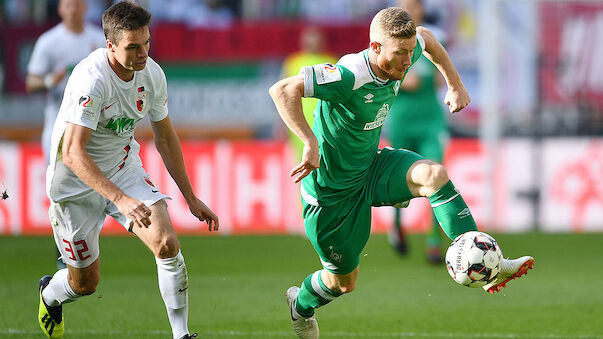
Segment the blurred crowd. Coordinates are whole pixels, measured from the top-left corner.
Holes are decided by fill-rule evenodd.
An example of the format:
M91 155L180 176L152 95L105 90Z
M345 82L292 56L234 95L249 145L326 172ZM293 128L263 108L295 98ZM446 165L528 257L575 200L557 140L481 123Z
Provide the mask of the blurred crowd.
M368 19L379 10L390 5L391 1L387 0L332 0L328 1L316 0L139 0L138 2L152 13L154 22L177 22L184 23L197 27L209 26L214 27L224 27L236 20L249 21L298 19L315 22L324 22L344 24L352 21ZM57 0L5 0L0 3L0 22L16 24L23 23L35 23L39 24L49 21L58 20L56 10ZM103 11L116 0L88 0L87 20L98 24Z

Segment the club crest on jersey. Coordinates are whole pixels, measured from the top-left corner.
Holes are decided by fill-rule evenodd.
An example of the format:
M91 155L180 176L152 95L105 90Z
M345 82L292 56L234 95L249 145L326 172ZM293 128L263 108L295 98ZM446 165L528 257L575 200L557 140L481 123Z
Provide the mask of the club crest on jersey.
M88 95L83 95L79 98L78 105L80 105L83 107L91 107L93 103L93 102L92 98Z
M140 93L137 95L136 102L136 106L138 111L141 112L144 108L144 107L146 100L146 93Z

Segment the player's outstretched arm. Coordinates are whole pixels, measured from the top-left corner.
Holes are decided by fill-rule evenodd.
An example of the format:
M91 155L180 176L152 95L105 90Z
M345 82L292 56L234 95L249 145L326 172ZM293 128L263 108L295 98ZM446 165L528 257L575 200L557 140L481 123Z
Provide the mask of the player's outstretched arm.
M62 153L64 164L70 169L85 183L104 197L114 203L122 214L132 220L134 226L143 227L148 227L150 223L151 210L140 201L127 195L105 176L100 169L88 154L85 148L93 131L89 128L73 124L68 122L63 136Z
M443 76L447 84L448 88L445 98L445 104L448 105L450 112L454 113L459 111L465 107L470 103L470 97L459 75L448 54L442 45L438 41L430 30L422 26L417 26L417 32L425 39L425 55L438 69Z
M295 184L310 173L310 172L319 167L319 155L318 142L303 114L301 99L304 91L304 81L303 76L297 75L279 81L270 88L269 92L282 119L290 130L304 143L302 162L292 169L290 176L295 177Z
M152 126L154 133L154 139L156 147L161 156L168 171L182 193L187 203L192 214L200 220L206 222L210 231L219 229L219 220L215 213L209 208L195 195L187 173L186 173L181 146L179 139L171 123L169 116L157 122L152 122Z

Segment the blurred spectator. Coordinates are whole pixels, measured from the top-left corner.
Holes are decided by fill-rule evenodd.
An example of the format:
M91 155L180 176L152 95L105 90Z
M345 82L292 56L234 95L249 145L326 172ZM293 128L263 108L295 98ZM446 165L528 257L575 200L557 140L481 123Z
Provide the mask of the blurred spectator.
M152 14L155 21L177 22L181 22L194 27L214 28L221 29L229 27L234 20L234 9L224 0L148 0L148 6L149 10Z
M94 50L105 46L105 38L101 29L85 22L84 17L86 10L86 0L59 0L57 11L63 21L40 36L35 45L28 67L28 73L26 79L26 92L32 92L42 90L47 90L47 104L45 110L45 119L42 139L43 151L47 161L52 128L57 115L69 74L76 64Z
M428 159L441 163L443 159L444 150L449 138L446 118L441 104L443 100L438 97L438 87L444 84L443 79L435 66L423 54L407 73L400 87L396 100L390 110L387 123L391 143L394 148L401 148L417 152ZM416 25L428 27L442 44L444 43L443 33L438 29L424 23L424 9L422 0L399 0L397 5L409 13ZM443 257L441 251L441 233L439 224L434 214L431 230L427 239L427 260L435 265L443 262ZM407 244L400 218L401 213L399 208L395 208L395 216L389 239L392 246L402 254L407 254Z
M301 31L300 36L300 51L294 53L288 56L283 62L282 77L285 78L297 75L304 66L308 66L325 63L330 63L335 64L336 58L324 51L325 38L321 30L315 26L310 26ZM317 104L318 100L314 98L302 98L303 112L310 126L312 127L313 117L313 112ZM300 161L302 156L303 144L299 138L289 131L289 141L294 150L296 156L296 160Z

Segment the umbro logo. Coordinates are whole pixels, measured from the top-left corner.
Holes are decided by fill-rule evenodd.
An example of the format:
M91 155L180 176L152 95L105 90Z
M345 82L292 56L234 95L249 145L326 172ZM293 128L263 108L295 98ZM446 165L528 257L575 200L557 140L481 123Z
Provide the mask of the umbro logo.
M370 93L364 96L365 100L366 98L365 103L372 103L373 101L374 95Z
M465 218L471 215L469 208L466 208L457 214L461 220L462 219Z

